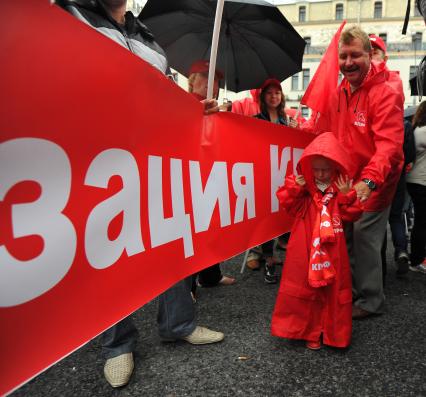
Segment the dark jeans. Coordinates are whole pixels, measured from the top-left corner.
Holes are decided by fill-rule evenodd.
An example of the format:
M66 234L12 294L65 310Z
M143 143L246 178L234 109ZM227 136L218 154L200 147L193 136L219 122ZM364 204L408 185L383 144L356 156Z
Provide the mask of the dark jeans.
M220 264L218 263L200 271L198 275L198 280L200 284L204 287L212 287L217 285L222 278L222 272L221 274Z
M394 244L394 259L396 260L401 252L407 252L407 238L405 232L405 227L403 217L403 213L406 195L406 176L404 172L401 176L391 205L389 217L389 223L391 231L393 246ZM387 270L386 252L387 248L387 232L385 236L381 251L383 278L384 283Z
M414 210L414 225L411 234L411 253L410 257L412 266L415 266L421 263L425 259L426 253L426 186L413 183L407 183L407 188L413 202Z
M397 189L391 206L389 218L389 222L391 230L393 244L395 249L394 253L394 257L396 260L400 252L407 251L407 240L405 232L405 227L403 217L403 211L405 202L406 192L406 180L405 173L403 173L398 183Z
M263 254L263 258L266 259L266 258L270 258L273 256L274 240L270 240L262 244L261 246Z
M102 350L106 359L112 358L123 354L133 352L137 343L138 333L130 316L125 318L118 323L102 333L101 338Z
M221 272L220 263L219 263L206 268L199 272L192 275L192 282L191 291L194 295L196 293L197 285L197 276L199 284L203 287L213 287L219 284L219 282L223 277Z

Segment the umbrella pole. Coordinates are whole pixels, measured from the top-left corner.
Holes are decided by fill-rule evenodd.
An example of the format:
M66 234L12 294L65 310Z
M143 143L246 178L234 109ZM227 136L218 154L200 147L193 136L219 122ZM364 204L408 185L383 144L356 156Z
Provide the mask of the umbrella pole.
M217 5L214 25L212 41L211 48L210 60L209 65L208 84L207 95L207 99L213 99L213 86L216 66L217 52L222 17L224 2L224 0L218 0Z

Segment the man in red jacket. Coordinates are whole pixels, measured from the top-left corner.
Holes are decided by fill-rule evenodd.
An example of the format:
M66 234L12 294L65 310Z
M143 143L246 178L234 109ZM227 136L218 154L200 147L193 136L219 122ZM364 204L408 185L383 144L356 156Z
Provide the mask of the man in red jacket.
M400 93L389 81L389 72L385 64L372 62L372 49L368 35L357 26L348 27L342 34L339 43L339 67L344 77L335 94L331 97L329 111L318 120L317 130L333 131L342 145L350 150L354 187L360 200L364 203L364 213L360 220L348 225L345 229L353 277L353 319L363 318L370 315L383 313L385 299L383 291L381 256L380 251L384 236L391 203L403 165L403 104Z
M387 59L388 61L387 49L386 45L382 38L373 34L370 34L369 37L372 48L372 60L376 62L384 62L386 65ZM400 76L398 71L389 70L389 76L388 80L400 94L403 102L405 101L403 86Z
M403 220L403 210L406 194L406 188L405 171L403 171L400 178L390 210L389 223L391 230L392 239L395 251L394 257L397 267L396 276L401 276L407 273L409 268L409 258L407 250L407 239L405 233L405 226ZM382 38L373 34L369 35L373 53L372 57L373 61L386 63L388 59L386 45ZM406 100L403 92L403 85L398 71L390 71L388 80L400 94L403 102ZM382 247L382 255L383 273L386 274L386 259L387 239L385 235L384 243ZM405 133L412 134L411 125L404 123ZM407 157L404 152L405 164L408 164Z

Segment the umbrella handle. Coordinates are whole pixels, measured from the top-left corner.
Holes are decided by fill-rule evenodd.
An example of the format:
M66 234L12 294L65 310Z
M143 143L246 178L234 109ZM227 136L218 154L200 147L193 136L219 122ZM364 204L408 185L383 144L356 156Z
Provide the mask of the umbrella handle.
M213 99L213 90L214 80L216 65L217 53L219 37L223 11L224 0L218 0L217 3L215 19L213 33L211 48L210 60L209 65L208 84L207 95L207 99Z

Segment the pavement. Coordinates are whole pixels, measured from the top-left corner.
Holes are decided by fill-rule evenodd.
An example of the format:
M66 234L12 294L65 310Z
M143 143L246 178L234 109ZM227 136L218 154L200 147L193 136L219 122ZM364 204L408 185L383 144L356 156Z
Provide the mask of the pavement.
M192 346L185 342L162 343L157 335L156 322L157 303L154 299L132 315L140 332L139 342L135 356L135 370L129 384L125 388L113 389L104 379L100 344L98 337L13 393L12 397L25 396L37 397L46 396L101 396L105 397L146 396L154 397L213 396L270 396L299 397L322 396L378 396L383 397L426 396L426 287L426 275L410 271L406 277L397 279L391 254L388 250L388 271L385 290L387 312L383 315L354 321L352 345L344 350L325 347L319 351L309 351L302 342L286 340L270 336L270 322L278 285L265 285L262 271L247 270L240 275L242 254L222 264L224 273L235 276L238 280L236 285L198 289L198 324L225 332L225 340L219 344L199 346Z

